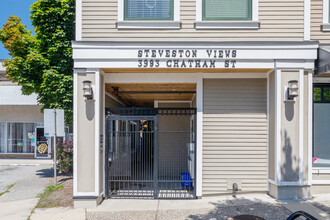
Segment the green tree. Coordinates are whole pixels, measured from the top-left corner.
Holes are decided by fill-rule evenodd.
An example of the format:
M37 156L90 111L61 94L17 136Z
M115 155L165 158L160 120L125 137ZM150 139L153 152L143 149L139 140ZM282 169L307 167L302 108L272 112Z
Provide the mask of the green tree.
M14 82L22 86L22 94L29 95L35 92L38 96L38 102L46 108L61 108L65 110L66 121L68 124L72 123L73 109L73 83L72 70L73 66L71 42L74 38L75 30L75 0L38 0L32 4L30 18L35 31L34 37L29 30L26 30L26 25L22 24L20 18L13 15L8 18L8 20L0 31L0 40L11 56L11 58L5 60L4 64L7 68L7 77Z

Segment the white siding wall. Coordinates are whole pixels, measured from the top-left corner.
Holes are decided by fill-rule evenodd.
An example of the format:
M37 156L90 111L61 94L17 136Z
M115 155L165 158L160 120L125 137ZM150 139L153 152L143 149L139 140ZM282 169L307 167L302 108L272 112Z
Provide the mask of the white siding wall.
M259 13L260 29L256 30L195 30L196 12L196 0L180 0L180 19L182 25L180 30L117 30L116 25L118 10L117 8L118 0L82 0L82 40L87 41L128 41L132 40L137 41L158 41L162 40L169 41L256 41L260 40L265 41L302 41L304 29L304 0L259 0Z
M212 194L227 193L227 183L232 181L237 182L242 185L242 191L267 191L267 104L266 79L208 79L204 81L204 103L203 126L203 195ZM228 187L231 189L231 183Z

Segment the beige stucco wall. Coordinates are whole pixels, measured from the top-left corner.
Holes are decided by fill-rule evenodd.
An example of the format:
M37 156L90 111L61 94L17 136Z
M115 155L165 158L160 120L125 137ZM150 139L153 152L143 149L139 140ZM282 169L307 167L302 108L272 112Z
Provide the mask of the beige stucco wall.
M38 105L0 105L0 121L3 122L43 122L43 113L41 113L41 110L42 106Z
M303 99L304 97L303 108L303 113L304 129L303 134L304 132L303 139L303 144L304 142L303 148L304 150L303 155L304 153L303 162L303 175L304 181L308 181L308 170L309 172L308 165L309 158L308 151L308 140L309 142L308 128L309 124L308 117L309 112L308 111L308 91L313 89L308 87L308 72L305 71L304 74L304 94Z
M82 0L82 40L85 41L173 41L302 41L304 30L304 0L285 1L281 0L274 1L264 0L259 0L259 13L260 29L254 30L247 30L241 29L233 30L195 30L196 14L196 1L188 0L180 0L180 14L181 28L178 30L155 29L147 30L140 29L134 30L130 29L122 30L117 29L116 24L118 17L118 0Z
M77 112L74 113L77 114L77 131L75 131L75 135L77 135L77 178L77 192L95 192L95 101L85 101L83 94L82 83L84 80L88 80L92 81L92 85L95 85L95 73L78 73L77 93Z
M281 85L282 83L281 92L282 102L281 109L282 114L281 121L281 181L299 181L299 127L299 104L300 100L303 95L301 94L297 97L295 102L283 102L284 92L284 87L288 85L288 81L293 80L299 80L299 71L282 71L281 78Z
M269 119L268 117L269 123L269 130L268 135L269 135L268 139L269 143L268 155L269 153L268 160L269 158L268 165L268 175L269 179L274 180L275 180L275 157L276 153L275 148L275 101L275 73L274 71L269 74Z
M105 103L104 84L104 78L102 74L100 74L100 118L99 128L100 134L100 138L102 137L104 138L99 142L103 143L101 147L103 148L98 152L100 152L99 159L99 192L102 192L104 189L104 155L105 143L104 128L105 124L104 109Z

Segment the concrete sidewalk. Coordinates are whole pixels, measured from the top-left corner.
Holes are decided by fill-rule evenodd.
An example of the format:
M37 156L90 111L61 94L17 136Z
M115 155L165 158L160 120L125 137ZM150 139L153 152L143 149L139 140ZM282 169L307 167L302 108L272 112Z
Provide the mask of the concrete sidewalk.
M319 209L308 202L303 202L283 201L279 202L265 194L248 194L244 195L239 195L235 198L228 196L207 197L197 200L175 200L119 199L113 199L105 200L99 207L92 209L55 208L45 209L36 209L30 220L55 220L59 219L64 220L97 220L128 219L137 220L141 219L146 220L168 220L193 219L191 220L203 219L207 220L211 219L228 220L237 215L252 215L261 217L267 220L285 220L293 211L303 210L317 217L319 220L328 219L327 213L323 212Z
M53 160L51 159L0 159L0 166L32 166L47 165L51 165L53 164Z
M206 219L229 219L232 217L239 215L255 215L270 220L285 219L292 213L274 199L265 194L250 194L248 195L238 195L236 199L230 196L207 197L197 200L160 200L126 199L114 199L106 200L98 207L94 209L87 209L86 216L88 220L127 219L154 219Z

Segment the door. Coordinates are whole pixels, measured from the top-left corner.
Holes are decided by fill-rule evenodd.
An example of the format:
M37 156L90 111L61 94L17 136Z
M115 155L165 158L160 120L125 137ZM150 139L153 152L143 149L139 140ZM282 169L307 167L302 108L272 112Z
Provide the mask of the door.
M155 178L157 174L157 157L157 137L155 134L157 126L157 121L155 116L115 116L111 115L107 116L106 131L106 172L107 178L106 189L107 197L156 197L157 185L157 178Z

